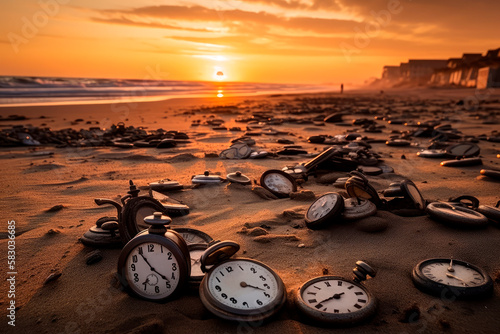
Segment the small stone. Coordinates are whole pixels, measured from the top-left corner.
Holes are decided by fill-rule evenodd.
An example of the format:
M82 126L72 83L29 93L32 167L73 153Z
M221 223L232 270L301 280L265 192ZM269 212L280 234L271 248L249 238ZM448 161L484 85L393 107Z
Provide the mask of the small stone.
M48 230L46 234L49 235L54 235L62 233L57 229L51 229L49 230Z
M315 200L316 196L315 196L314 192L313 192L309 190L302 190L298 192L294 192L290 193L290 197L292 200L305 201L311 201Z
M298 245L298 248L305 248L305 244L302 243Z
M100 262L103 258L102 252L99 250L95 250L89 253L85 256L85 260L87 265L91 265Z
M48 276L45 280L43 284L45 285L49 283L58 279L58 278L63 274L57 271Z
M61 210L66 207L63 205L56 205L54 206L49 209L45 210L45 212L56 212Z
M302 227L300 224L296 223L295 224L291 224L290 226L295 229L298 229Z
M406 157L403 153L401 156L401 159L406 159Z

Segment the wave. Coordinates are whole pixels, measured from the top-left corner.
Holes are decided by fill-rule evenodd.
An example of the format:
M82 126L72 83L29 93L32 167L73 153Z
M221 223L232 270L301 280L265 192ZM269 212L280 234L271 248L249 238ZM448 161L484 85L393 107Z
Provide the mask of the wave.
M0 106L6 106L35 104L55 104L96 103L120 100L156 100L190 96L203 97L213 97L221 94L225 96L292 93L315 92L331 90L330 86L294 84L229 82L180 81L172 80L107 79L81 78L37 77L0 76Z

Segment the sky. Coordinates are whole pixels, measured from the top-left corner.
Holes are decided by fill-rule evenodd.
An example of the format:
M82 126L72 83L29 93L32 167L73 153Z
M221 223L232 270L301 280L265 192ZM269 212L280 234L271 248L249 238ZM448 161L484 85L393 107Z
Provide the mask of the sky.
M380 77L383 65L397 65L410 59L444 59L460 57L464 53L482 53L500 47L500 19L500 1L468 0L210 0L2 0L0 7L0 75L154 79L167 80L213 80L286 83L329 84L361 84L369 78Z

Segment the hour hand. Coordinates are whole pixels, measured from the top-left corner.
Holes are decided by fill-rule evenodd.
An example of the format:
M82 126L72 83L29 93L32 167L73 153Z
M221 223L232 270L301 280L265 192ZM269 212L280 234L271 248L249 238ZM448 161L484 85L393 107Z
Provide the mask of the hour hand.
M265 290L259 287L258 287L251 285L247 284L246 282L242 281L240 284L241 287L249 287L257 289L264 291L265 291Z

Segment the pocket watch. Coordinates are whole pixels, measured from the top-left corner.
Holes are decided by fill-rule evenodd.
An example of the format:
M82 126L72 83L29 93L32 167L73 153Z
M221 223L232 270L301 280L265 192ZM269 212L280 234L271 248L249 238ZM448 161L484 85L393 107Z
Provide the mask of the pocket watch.
M453 145L452 145L446 148L446 154L451 157L458 158L468 158L472 157L477 156L480 154L480 150L479 146L473 143L463 142Z
M199 292L202 303L213 314L224 319L236 321L261 321L270 317L277 313L286 302L286 289L279 275L267 265L253 259L243 258L230 259L240 248L237 243L230 241L217 242L209 247L201 257L201 268L206 274L201 283ZM207 266L211 267L207 272Z
M345 206L342 214L342 218L349 221L362 219L374 215L377 211L377 207L371 202L369 200L356 197L350 197L344 201Z
M369 200L375 204L378 208L383 204L377 192L369 182L365 175L357 171L353 171L350 173L351 177L346 181L345 188L350 198L351 197L357 197Z
M472 228L479 228L486 227L488 223L488 219L482 214L471 209L456 203L438 202L427 204L426 211L430 217L437 221L453 227Z
M200 244L189 244L188 247L190 256L191 266L191 272L189 280L189 286L198 288L205 274L201 269L201 257L208 247L208 244L204 243Z
M431 294L443 297L450 293L458 297L465 298L480 297L490 295L493 291L493 282L485 270L464 261L442 258L435 258L422 261L415 266L412 272L412 279L416 287L422 291Z
M290 193L297 191L297 184L294 178L287 173L283 171L279 170L268 170L261 175L260 182L261 186L268 190L275 195L280 198L289 197Z
M304 283L295 293L295 303L299 311L305 316L316 323L332 325L356 325L368 319L375 314L376 308L376 300L361 282L367 278L367 275L374 277L376 273L374 269L366 263L362 261L357 261L356 266L353 270L354 274L353 280L346 279L338 276L322 276L314 278Z
M334 222L335 218L340 216L344 208L344 201L343 197L339 194L334 192L330 192L325 194L321 196L313 202L307 211L305 215L305 222L307 227L311 229L318 229L326 227L329 224Z
M204 244L208 245L209 243L213 241L213 238L209 235L203 231L191 228L179 227L174 227L173 230L180 234L187 244L188 246L192 244Z
M136 197L133 197L127 200L124 205L122 210L120 223L119 226L120 236L124 245L133 238L140 232L148 228L148 226L145 222L145 218L157 212L167 213L163 205L155 199L147 196L140 196Z
M251 184L251 182L250 178L240 172L241 171L235 171L237 172L227 174L226 178L229 182L234 183L242 184L243 185L247 185Z
M191 182L194 184L217 184L221 183L225 181L220 175L212 174L207 170L202 174L196 175L192 177Z
M176 232L166 227L172 220L167 216L162 216L161 212L155 212L153 216L149 216L144 219L147 224L151 225L149 229L140 233L126 244L120 254L118 262L118 272L122 285L133 295L152 301L164 301L175 296L182 291L190 276L191 266L189 251L184 239Z

